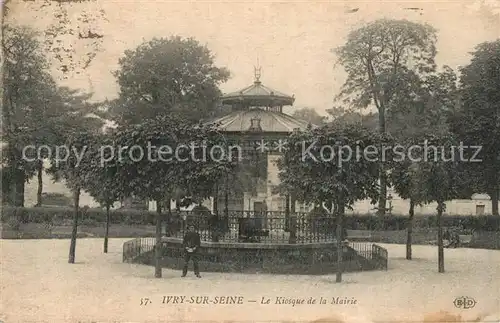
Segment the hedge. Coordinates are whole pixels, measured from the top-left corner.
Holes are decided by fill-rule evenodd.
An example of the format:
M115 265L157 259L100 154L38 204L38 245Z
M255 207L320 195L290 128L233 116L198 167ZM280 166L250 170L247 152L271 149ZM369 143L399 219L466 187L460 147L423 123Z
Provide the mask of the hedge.
M65 207L35 207L29 208L13 207L3 206L1 214L1 221L4 223L16 222L21 223L51 223L55 225L63 225L70 224L73 218L73 209ZM352 230L402 230L406 229L408 222L408 216L386 216L381 218L373 215L356 214L345 216L345 228ZM500 231L500 216L482 215L484 216L470 216L444 215L442 219L444 227L460 227L465 230ZM111 224L138 225L155 225L156 212L125 209L111 210ZM80 224L91 224L104 223L106 219L106 213L104 209L88 208L80 208ZM413 227L416 229L423 229L437 227L436 214L431 215L415 215Z
M345 217L345 225L347 229L356 230L403 230L407 228L408 222L408 216L391 216L379 217L371 215L354 215ZM476 230L487 231L500 231L500 216L485 215L479 216L442 215L442 223L443 227L459 227L464 230L472 231ZM414 217L413 228L418 229L437 228L437 216L433 214L431 215L417 215Z
M54 225L67 225L72 223L74 212L74 208L64 207L33 207L29 208L2 206L1 221L4 223L50 223ZM110 216L111 224L140 225L155 225L157 212L140 210L126 209L110 210ZM103 209L82 207L80 210L79 223L85 225L95 225L106 222L106 211ZM189 213L194 214L203 213L203 210L196 210Z
M75 209L66 207L33 207L29 208L15 207L3 207L1 217L2 222L7 223L13 218L17 219L21 223L51 223L55 225L64 225L72 222ZM118 209L116 210L111 210L110 215L111 224L146 225L151 225L155 224L155 220L156 212L151 212L147 211ZM80 208L80 214L79 221L81 224L102 223L106 222L106 212L104 209L90 208Z

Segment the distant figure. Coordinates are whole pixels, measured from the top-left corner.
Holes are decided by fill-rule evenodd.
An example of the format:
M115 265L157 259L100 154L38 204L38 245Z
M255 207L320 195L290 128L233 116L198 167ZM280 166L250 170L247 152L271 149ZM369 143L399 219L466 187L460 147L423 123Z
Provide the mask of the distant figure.
M184 260L184 265L183 269L182 278L186 276L188 269L188 264L191 259L193 260L194 270L196 277L201 278L199 271L198 258L198 250L201 245L201 241L200 236L195 230L193 225L189 225L189 231L185 235L183 241L183 245L185 253Z

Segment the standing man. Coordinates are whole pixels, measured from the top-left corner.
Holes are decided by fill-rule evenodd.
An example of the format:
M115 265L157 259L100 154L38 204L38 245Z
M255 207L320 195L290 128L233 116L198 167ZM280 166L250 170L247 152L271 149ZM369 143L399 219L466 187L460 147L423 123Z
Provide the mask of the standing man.
M183 245L185 253L184 260L184 265L183 270L182 277L185 277L187 273L189 260L193 259L194 271L196 277L201 278L199 271L198 260L198 250L201 245L200 235L194 230L194 226L190 224L189 230L185 235L183 241Z

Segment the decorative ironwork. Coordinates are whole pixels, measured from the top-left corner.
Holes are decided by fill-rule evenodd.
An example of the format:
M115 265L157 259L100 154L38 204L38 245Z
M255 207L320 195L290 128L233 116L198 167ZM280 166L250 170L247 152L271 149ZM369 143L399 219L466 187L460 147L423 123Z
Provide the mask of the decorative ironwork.
M346 263L363 261L358 265L362 266L358 270L388 270L388 253L386 249L376 244L370 243L365 243L355 242L353 243L345 243L343 247L343 262ZM153 238L138 238L124 243L123 250L123 262L141 262L141 258L147 258L149 253L149 258L151 258L151 252L155 250L156 240ZM180 248L175 249L169 248L167 242L162 242L162 254L169 257L182 258L182 252ZM259 262L258 251L257 254L247 254L248 261L252 262ZM302 263L300 259L296 259L298 267ZM240 249L238 253L244 253L246 249ZM216 262L221 259L211 259L212 262Z
M138 238L125 242L123 246L123 262L133 262L138 257L142 254L146 253L153 250L155 245L156 239L154 238Z
M336 241L336 218L316 217L312 218L306 213L296 213L288 215L284 212L266 211L228 211L228 216L218 218L209 212L205 213L198 213L182 212L182 215L173 215L173 221L176 223L170 223L171 229L175 227L175 230L168 230L170 236L182 238L185 233L187 225L193 224L201 237L202 241L213 241L216 234L218 242L240 242L244 240L248 241L266 243L299 243L297 244L320 242L331 242Z

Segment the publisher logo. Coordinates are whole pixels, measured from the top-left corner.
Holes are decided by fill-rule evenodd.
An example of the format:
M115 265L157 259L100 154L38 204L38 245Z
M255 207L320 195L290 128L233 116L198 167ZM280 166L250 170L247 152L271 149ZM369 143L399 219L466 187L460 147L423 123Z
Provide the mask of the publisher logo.
M454 303L455 307L463 309L470 309L474 307L477 303L475 300L475 299L468 297L457 297L454 301Z

